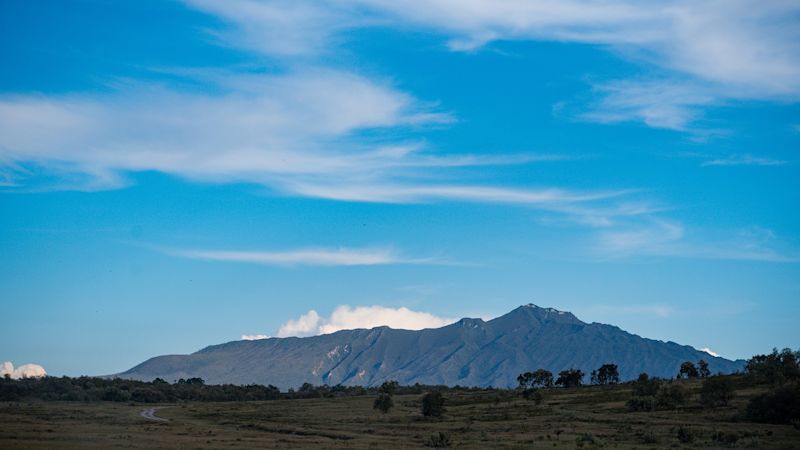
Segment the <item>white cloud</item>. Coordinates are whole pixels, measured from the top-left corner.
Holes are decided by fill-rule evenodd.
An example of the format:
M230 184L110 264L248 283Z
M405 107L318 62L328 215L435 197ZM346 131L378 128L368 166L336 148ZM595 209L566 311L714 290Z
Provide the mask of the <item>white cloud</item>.
M8 374L12 379L31 378L35 378L42 377L47 375L45 370L41 365L35 364L25 364L15 368L10 361L5 361L0 367L0 377L4 377Z
M35 178L40 171L58 175L59 184L52 188L107 189L125 185L127 172L155 171L210 182L247 182L263 185L281 194L350 201L407 203L416 202L451 201L520 204L580 216L591 204L593 216L603 203L632 192L627 190L578 192L550 187L504 187L446 182L458 175L446 171L467 166L511 165L563 159L560 155L510 154L504 155L434 154L418 143L392 139L358 138L361 131L379 129L390 131L406 127L447 123L452 118L389 86L341 71L312 70L281 75L249 76L207 75L223 93L213 94L184 93L142 86L117 94L49 97L29 96L0 96L0 182L8 187L25 186L26 178ZM230 255L226 257L256 258L256 255ZM615 208L611 206L604 215L613 215Z
M759 157L748 154L742 155L735 155L725 158L714 159L703 162L700 166L736 166L740 165L769 166L778 166L787 164L787 161L763 157Z
M250 263L269 265L290 266L361 266L407 264L446 264L446 262L432 258L407 258L390 249L371 248L357 249L340 248L336 249L315 248L283 251L235 251L213 250L164 250L165 253L185 258L218 261Z
M595 86L596 91L601 94L600 100L590 107L589 111L579 115L581 119L603 123L613 123L633 121L642 122L650 127L679 130L688 130L691 123L695 122L702 114L702 107L711 105L719 101L708 90L689 83L670 80L648 81L629 81L609 82Z
M404 30L418 28L443 35L454 51L471 51L495 41L515 40L565 41L605 46L624 58L650 68L659 68L667 75L663 81L646 83L623 81L610 82L600 88L607 97L585 118L608 122L640 120L651 126L683 130L700 115L702 107L732 99L788 99L795 102L800 96L800 4L792 1L722 0L702 2L671 0L655 4L626 0L415 0L400 2L385 0L355 0L335 2L248 0L220 3L204 0L189 0L189 4L226 19L235 27L234 33L228 33L229 42L278 57L308 55L326 51L346 38L348 30L369 27L384 27Z
M438 328L454 322L454 320L439 317L429 313L410 310L406 307L394 308L379 306L368 306L350 307L346 305L339 305L327 318L319 315L315 310L311 310L297 319L288 321L280 327L276 333L277 337L299 336L298 337L332 333L341 330L363 328L367 329L382 326L386 326L397 329L417 330L427 328Z
M707 353L712 356L717 357L721 356L707 347L704 347L699 350Z
M270 337L270 336L262 334L258 334L254 335L241 335L241 340L257 340L266 339Z

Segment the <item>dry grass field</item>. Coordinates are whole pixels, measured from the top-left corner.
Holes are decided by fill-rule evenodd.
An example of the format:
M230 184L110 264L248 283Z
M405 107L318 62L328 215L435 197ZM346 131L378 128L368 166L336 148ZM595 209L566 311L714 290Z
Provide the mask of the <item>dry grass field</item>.
M372 408L373 396L245 402L162 404L156 414L169 422L150 422L139 415L149 405L103 402L86 403L54 402L0 403L0 448L164 448L414 448L437 445L435 437L444 432L453 448L617 448L621 449L672 448L761 448L800 449L800 430L790 425L770 425L750 423L738 419L748 399L755 391L740 390L730 406L711 409L700 408L697 400L700 382L686 381L693 397L685 408L670 411L628 412L625 403L632 393L628 386L546 390L543 403L538 406L509 391L445 392L447 413L440 419L423 418L420 413L420 395L395 395L395 408L385 415Z

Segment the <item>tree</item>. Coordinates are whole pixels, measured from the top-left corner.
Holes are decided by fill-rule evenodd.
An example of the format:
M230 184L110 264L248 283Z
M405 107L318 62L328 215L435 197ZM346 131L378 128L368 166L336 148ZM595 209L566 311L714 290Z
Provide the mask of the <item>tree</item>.
M711 373L710 372L708 364L705 360L702 359L698 361L699 373L700 378L705 378L709 377Z
M421 411L424 417L441 417L446 410L444 406L445 400L441 393L437 391L432 391L425 394L422 399L422 406Z
M381 392L375 399L373 404L373 408L379 410L383 413L387 413L394 405L391 395L387 393Z
M591 383L602 385L615 384L619 383L619 377L618 366L615 364L608 363L603 365L598 369L591 372Z
M584 373L579 369L570 368L570 369L560 371L558 379L555 382L556 385L560 385L567 388L581 386Z
M696 378L699 374L697 369L695 365L690 361L686 361L681 364L678 376L678 378L683 378L684 376L687 378Z
M549 388L553 386L553 376L552 372L540 368L533 372L526 372L518 376L517 379L520 388Z
M800 383L794 382L789 382L772 389L768 392L760 395L751 399L746 410L747 417L752 421L781 424L796 423L800 422Z
M539 368L533 374L533 387L549 388L553 386L554 381L552 372L548 370Z
M661 386L661 382L657 379L648 377L650 376L646 373L641 373L638 378L633 384L633 396L655 396Z
M746 363L745 370L751 380L758 383L772 383L770 384L782 383L788 380L794 380L800 378L800 350L795 352L787 348L779 352L775 348L769 355L758 355L754 356Z
M390 395L394 395L396 391L399 386L399 382L394 380L390 380L385 382L379 387L378 391Z
M733 384L730 379L726 377L717 376L715 377L711 377L705 380L701 389L701 403L707 407L726 406L734 396L734 389Z

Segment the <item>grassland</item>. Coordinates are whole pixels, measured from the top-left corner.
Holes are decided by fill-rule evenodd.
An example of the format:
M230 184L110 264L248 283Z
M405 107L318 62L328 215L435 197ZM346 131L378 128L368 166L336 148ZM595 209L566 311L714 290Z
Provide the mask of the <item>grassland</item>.
M423 418L420 414L420 395L395 395L395 408L385 415L372 408L373 396L241 402L206 402L158 405L157 415L170 421L162 423L147 421L138 414L151 405L105 402L82 403L66 402L0 402L0 448L161 448L416 448L432 444L431 437L444 432L454 448L596 448L642 449L651 448L800 448L800 430L793 426L749 423L739 419L748 399L759 391L751 389L737 390L735 399L728 406L709 409L701 408L698 403L699 381L684 381L693 399L684 407L676 410L647 412L629 412L625 404L631 395L631 387L625 386L546 390L540 406L511 391L445 392L447 413L440 419Z

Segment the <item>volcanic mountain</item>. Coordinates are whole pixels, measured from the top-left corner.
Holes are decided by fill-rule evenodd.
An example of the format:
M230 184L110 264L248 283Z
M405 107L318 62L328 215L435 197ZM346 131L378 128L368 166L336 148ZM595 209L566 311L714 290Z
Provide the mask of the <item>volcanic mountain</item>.
M467 318L440 328L415 331L379 327L371 329L344 330L329 334L302 338L294 337L236 341L210 346L190 355L169 355L154 357L117 376L123 378L150 380L157 378L172 381L182 378L199 377L212 384L271 384L285 389L306 383L374 386L388 380L396 380L403 384L431 384L509 387L517 384L516 377L522 372L545 368L556 374L565 368L578 368L587 373L605 363L617 363L622 380L633 379L643 372L655 376L668 378L677 375L681 362L706 360L712 373L729 373L743 369L744 361L733 361L711 355L686 345L643 338L611 325L583 322L570 313L528 304L490 321Z

